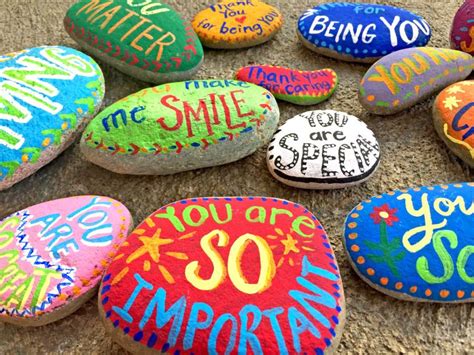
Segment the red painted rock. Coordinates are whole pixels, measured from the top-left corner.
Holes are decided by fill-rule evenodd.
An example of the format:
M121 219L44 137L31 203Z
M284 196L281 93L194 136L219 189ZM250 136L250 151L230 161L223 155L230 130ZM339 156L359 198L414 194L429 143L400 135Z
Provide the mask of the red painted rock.
M326 100L333 94L338 84L338 78L336 72L331 69L325 69L310 71L301 71L282 67L266 65L257 65L244 67L238 70L236 74L236 79L252 83L263 87L268 90L278 99L301 105L313 105Z
M125 237L132 222L129 211L119 202L103 196L78 196L51 201L39 204L17 212L0 221L0 321L12 323L19 325L39 326L58 320L72 313L97 292L97 288L104 271L114 256L116 250Z
M463 4L458 10L453 20L450 37L451 41L451 47L455 49L460 50L474 55L474 0L466 0Z
M120 345L132 352L158 352L174 354L235 353L321 353L335 350L343 327L345 307L342 284L336 260L323 227L311 213L303 207L289 201L259 197L234 197L230 198L197 198L179 201L161 208L140 224L118 251L102 282L99 301L99 309L107 330Z

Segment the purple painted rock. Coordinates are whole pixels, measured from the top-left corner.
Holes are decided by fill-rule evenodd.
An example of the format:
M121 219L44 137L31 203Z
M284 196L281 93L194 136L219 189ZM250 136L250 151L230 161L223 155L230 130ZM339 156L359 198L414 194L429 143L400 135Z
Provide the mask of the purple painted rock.
M382 115L394 114L412 106L451 84L464 79L471 74L474 64L474 59L466 53L449 49L426 47L411 48L395 52L381 59L372 65L363 78L360 84L359 100L363 107L371 113Z
M457 50L461 50L467 53L474 54L474 0L466 0L463 4L459 9L456 14L453 21L451 31L450 37L451 41L451 47Z
M116 250L127 235L132 222L129 210L119 202L103 196L78 196L41 203L12 214L0 222L0 321L27 326L38 326L53 322L70 314L95 295L104 270L112 260Z

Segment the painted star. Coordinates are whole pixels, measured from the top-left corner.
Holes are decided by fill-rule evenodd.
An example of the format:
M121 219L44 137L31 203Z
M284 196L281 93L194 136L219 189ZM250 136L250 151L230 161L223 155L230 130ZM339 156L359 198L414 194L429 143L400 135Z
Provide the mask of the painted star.
M142 243L143 245L130 255L127 259L127 264L135 260L148 253L153 261L157 263L159 262L160 254L160 246L171 244L174 242L173 239L164 239L160 238L161 229L157 229L156 233L152 237L142 236L138 238Z
M291 252L299 253L300 251L296 246L296 245L298 242L297 240L293 238L290 234L286 234L287 238L284 240L279 241L284 245L285 248L283 253L284 255L288 255Z
M460 86L456 85L452 87L447 90L448 93L450 94L463 93L465 92Z
M443 101L444 107L450 110L454 110L453 109L458 107L458 105L461 101L462 100L458 100L455 96L449 96Z

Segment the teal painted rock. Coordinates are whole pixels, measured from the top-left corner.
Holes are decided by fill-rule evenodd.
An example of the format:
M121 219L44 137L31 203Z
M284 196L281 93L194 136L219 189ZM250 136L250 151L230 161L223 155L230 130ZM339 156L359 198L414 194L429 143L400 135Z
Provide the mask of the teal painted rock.
M177 81L189 79L199 68L203 60L203 51L202 46L191 25L169 5L151 0L140 1L128 0L78 0L68 11L64 20L65 28L72 38L90 53L124 73L141 80L149 82L158 83Z
M88 56L71 48L56 46L38 47L0 56L0 190L6 189L32 174L51 161L70 145L101 105L104 93L104 78L99 66Z
M144 175L161 175L229 163L249 155L269 141L277 126L279 118L279 109L272 94L265 89L250 83L232 80L204 80L173 83L145 89L129 96L108 107L92 120L84 132L81 144L82 151L87 159L96 164L117 173Z
M474 183L465 183L430 187L423 187L393 192L375 197L358 205L349 215L346 222L345 237L346 248L351 262L355 270L369 285L386 294L403 300L441 302L474 302Z

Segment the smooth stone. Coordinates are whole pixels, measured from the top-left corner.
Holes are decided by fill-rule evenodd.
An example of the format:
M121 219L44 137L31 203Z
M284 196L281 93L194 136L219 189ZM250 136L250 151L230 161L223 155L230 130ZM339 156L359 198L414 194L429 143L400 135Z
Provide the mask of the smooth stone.
M367 72L360 83L359 100L362 106L371 113L381 115L391 115L413 106L453 83L463 80L470 75L474 64L472 57L464 52L448 49L424 47L422 48L410 48L390 54L373 64Z
M343 112L329 110L308 111L290 119L277 130L267 151L267 165L274 178L290 186L307 189L335 189L355 185L367 180L375 173L380 161L380 148L374 134L367 125L356 117Z
M238 70L236 74L236 79L252 83L263 87L270 91L277 99L300 105L314 105L326 100L333 94L338 84L338 78L336 72L331 69L325 69L310 71L301 71L282 67L267 65L257 65L253 66L247 66Z
M117 173L143 175L161 175L230 163L251 154L268 142L276 129L279 118L279 109L274 97L266 90L253 84L232 80L202 80L173 83L146 89L125 98L108 107L92 120L84 132L81 142L81 149L87 159L96 164Z
M147 353L244 354L251 349L254 354L332 353L336 350L345 322L345 306L343 286L336 259L325 231L314 215L298 204L281 199L260 197L210 197L182 200L160 208L141 223L117 252L118 256L111 264L102 282L99 300L99 312L107 331L118 344L134 353Z
M103 274L132 225L132 218L126 207L119 202L108 197L96 196L77 196L50 201L38 204L15 213L0 221L0 275L2 290L0 297L0 321L25 326L39 326L59 320L74 312L89 299L95 296Z
M472 108L474 105L474 81L463 81L452 85L443 90L436 98L433 108L433 116L435 129L441 138L450 149L454 153L472 167L474 167L474 116Z
M444 302L474 302L474 236L472 232L474 228L474 185L470 183L430 186L392 192L372 198L358 205L347 217L345 232L345 245L351 264L362 279L379 291L396 298L411 301Z
M461 50L472 55L474 54L474 1L470 0L466 0L460 8L459 8L454 17L450 34L451 45L452 49Z
M344 61L372 63L384 56L393 52L407 48L424 46L429 42L431 35L431 29L428 23L421 17L405 9L384 5L338 2L319 5L306 11L298 20L298 35L304 45L315 52Z
M133 77L147 82L160 83L185 80L190 79L199 69L203 61L203 48L190 23L180 14L167 4L149 0L142 1L126 0L79 0L70 7L64 19L64 26L69 35L86 50L93 55L124 73Z
M273 38L283 25L283 20L282 15L278 9L261 1L255 0L221 0L217 4L212 5L198 13L192 21L192 25L204 46L211 48L220 48L224 49L245 48L255 46L268 41Z
M0 107L0 190L7 189L35 172L53 160L63 151L71 145L90 119L101 106L104 94L104 78L100 68L92 58L71 48L59 46L45 46L28 49L0 56L0 84L1 88Z

